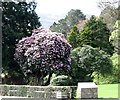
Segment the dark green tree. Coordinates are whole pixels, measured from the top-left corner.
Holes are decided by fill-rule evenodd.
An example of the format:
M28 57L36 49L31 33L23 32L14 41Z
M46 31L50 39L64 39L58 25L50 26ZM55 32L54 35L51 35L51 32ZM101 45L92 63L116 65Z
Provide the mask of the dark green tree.
M79 40L80 46L85 45L90 45L95 48L100 48L100 50L102 50L108 53L108 54L112 54L113 53L113 49L112 45L109 41L110 32L105 23L103 23L102 19L98 19L94 16L91 16L91 17L84 26L83 31L82 29L81 34Z
M2 34L2 63L3 73L7 72L10 79L11 81L7 83L10 84L23 84L19 81L20 77L22 80L24 76L23 75L20 69L18 64L14 61L15 45L19 39L20 39L25 36L30 36L32 32L32 30L37 28L41 26L41 23L39 22L39 18L35 11L35 9L37 5L35 2L28 2L30 3L24 2L2 2ZM18 80L19 82L13 82L12 78L13 79L16 79L13 77L17 77L18 79L16 81Z
M80 10L76 9L77 10L71 9L68 13L64 19L62 19L58 20L58 23L55 23L54 21L53 25L50 26L50 30L53 31L60 32L66 35L69 33L71 28L79 22L79 20L85 20L86 18L86 17Z

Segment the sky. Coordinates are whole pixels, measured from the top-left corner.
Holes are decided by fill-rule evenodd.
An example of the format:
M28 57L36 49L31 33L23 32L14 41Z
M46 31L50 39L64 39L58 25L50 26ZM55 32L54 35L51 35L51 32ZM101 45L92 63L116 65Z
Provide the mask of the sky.
M94 15L99 16L101 11L100 7L99 9L98 6L97 7L99 0L35 0L37 3L36 12L40 18L40 21L43 27L48 29L51 24L52 26L53 22L57 22L59 19L64 18L71 9L80 9L83 13L84 14L90 16L90 15Z

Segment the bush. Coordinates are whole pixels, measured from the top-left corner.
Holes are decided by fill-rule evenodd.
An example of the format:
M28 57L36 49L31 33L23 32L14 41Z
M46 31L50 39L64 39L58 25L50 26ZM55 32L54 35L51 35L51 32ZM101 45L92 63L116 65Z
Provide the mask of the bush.
M69 72L70 68L71 60L70 56L71 46L67 41L62 33L59 33L48 31L42 28L39 28L34 30L31 36L22 38L22 39L18 41L18 44L16 44L15 55L15 59L19 65L20 65L21 69L26 77L35 76L37 85L43 85L43 78L47 76L50 73L54 71L55 72L61 71L68 72Z
M107 53L103 51L98 49L99 48L94 48L88 45L84 45L83 47L79 47L72 50L71 57L72 58L71 69L70 75L74 81L73 80L74 84L78 85L76 84L79 82L86 82L90 81L89 82L93 81L93 78L95 77L92 76L93 72L97 72L103 74L101 75L105 75L106 73L106 75L111 74L112 70L112 62L109 55L107 55Z
M113 84L120 83L120 73L119 75L120 71L120 67L119 69L120 63L117 61L120 59L120 55L116 54L113 54L113 56L111 58L113 64L112 73L109 75L103 75L96 73L94 73L94 82L97 84Z
M50 85L57 86L69 86L70 85L72 80L71 77L64 75L60 75L56 77L52 79L51 78Z

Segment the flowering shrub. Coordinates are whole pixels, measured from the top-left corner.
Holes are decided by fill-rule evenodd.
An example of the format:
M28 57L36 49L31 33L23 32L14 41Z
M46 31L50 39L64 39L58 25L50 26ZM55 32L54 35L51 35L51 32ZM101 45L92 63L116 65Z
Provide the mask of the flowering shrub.
M36 71L39 71L39 73L46 73L50 71L57 70L69 71L70 69L70 64L71 60L69 55L70 55L71 46L65 39L63 34L54 32L48 31L42 28L38 28L40 29L35 29L30 37L25 37L20 40L16 45L15 54L15 59L20 65L24 73L25 73L29 72L33 74L38 72Z

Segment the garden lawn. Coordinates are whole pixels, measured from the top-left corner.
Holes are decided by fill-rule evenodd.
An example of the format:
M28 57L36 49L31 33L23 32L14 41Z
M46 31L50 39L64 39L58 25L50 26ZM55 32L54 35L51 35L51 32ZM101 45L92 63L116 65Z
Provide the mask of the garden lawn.
M106 84L102 85L98 85L98 97L101 98L120 98L120 84Z

